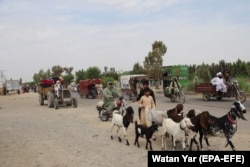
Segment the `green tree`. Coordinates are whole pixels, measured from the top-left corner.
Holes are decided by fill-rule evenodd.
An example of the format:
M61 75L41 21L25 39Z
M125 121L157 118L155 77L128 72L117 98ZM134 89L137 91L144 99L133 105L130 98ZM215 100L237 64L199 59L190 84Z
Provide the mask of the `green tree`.
M100 78L101 74L101 70L97 67L90 67L86 70L86 74L87 78L91 79L94 78Z
M163 61L163 57L167 51L167 48L165 44L161 41L155 41L152 45L152 52L151 50L148 54L148 56L146 56L143 63L144 63L144 68L146 71L147 75L155 80L160 81L160 80L162 77L161 69L162 67Z
M64 71L64 68L59 65L56 65L52 67L52 76L55 77L60 77Z
M212 78L210 70L210 66L207 64L202 63L202 65L197 66L196 72L196 76L199 77L197 78L203 82L210 82L211 78Z
M64 83L65 82L69 84L73 81L74 77L74 75L70 73L63 76Z
M86 74L86 72L82 69L83 70L79 70L75 72L76 79L76 83L79 83L80 79L81 80L87 79Z
M142 66L141 67L139 63L135 63L133 67L132 74L144 74L145 72Z

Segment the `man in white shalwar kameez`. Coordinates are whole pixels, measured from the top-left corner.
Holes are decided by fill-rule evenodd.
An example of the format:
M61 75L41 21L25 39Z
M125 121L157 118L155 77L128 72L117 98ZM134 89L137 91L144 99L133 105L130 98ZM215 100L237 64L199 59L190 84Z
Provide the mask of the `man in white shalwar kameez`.
M227 91L227 87L224 82L223 78L223 74L220 72L218 72L216 77L211 80L211 83L216 86L216 90L217 92L221 92L226 93Z

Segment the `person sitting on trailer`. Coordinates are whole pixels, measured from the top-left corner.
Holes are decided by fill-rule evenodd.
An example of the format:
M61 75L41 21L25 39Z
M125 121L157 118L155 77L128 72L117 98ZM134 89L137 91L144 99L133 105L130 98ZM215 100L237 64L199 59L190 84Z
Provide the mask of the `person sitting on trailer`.
M61 82L58 80L57 80L55 85L55 89L56 97L59 98L60 94L61 86Z
M227 91L227 87L224 82L223 78L223 74L220 72L219 71L216 75L216 77L214 77L211 81L211 82L215 87L216 85L216 89L217 95L221 95L222 93L226 93Z

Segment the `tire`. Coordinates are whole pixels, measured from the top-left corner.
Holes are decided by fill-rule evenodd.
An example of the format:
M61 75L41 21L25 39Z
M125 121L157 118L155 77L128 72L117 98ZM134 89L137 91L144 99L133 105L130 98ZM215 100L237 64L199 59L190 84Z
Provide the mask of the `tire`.
M44 105L44 99L42 94L39 94L39 103L41 106Z
M77 108L77 102L76 98L72 98L72 104L74 108Z
M240 92L240 96L238 97L237 95L236 99L240 101L242 102L240 103L244 103L246 100L246 94L245 96L244 92Z
M203 100L206 101L210 101L210 94L208 93L203 93Z
M49 108L53 108L54 106L54 94L51 92L49 92L48 95L47 99L48 97L48 106Z
M58 99L56 99L58 98L54 99L54 108L57 109L58 109Z
M185 95L180 95L180 103L183 104L185 103Z
M20 90L17 90L17 94L20 95Z
M216 97L217 100L222 100L222 97Z
M179 95L178 93L180 103L183 104L185 103L185 96L183 92L181 91L180 90Z
M175 102L176 100L176 96L174 95L173 94L170 98L171 102Z
M103 121L108 121L109 119L109 114L105 108L102 108L99 112L99 118Z

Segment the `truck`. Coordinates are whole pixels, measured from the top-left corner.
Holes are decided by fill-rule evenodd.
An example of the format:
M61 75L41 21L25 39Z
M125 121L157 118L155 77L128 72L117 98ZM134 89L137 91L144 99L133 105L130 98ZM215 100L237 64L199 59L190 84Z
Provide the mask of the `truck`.
M19 80L14 80L10 79L12 80L7 80L3 82L0 82L0 95L6 95L11 92L16 91L17 94L20 94L20 87Z

